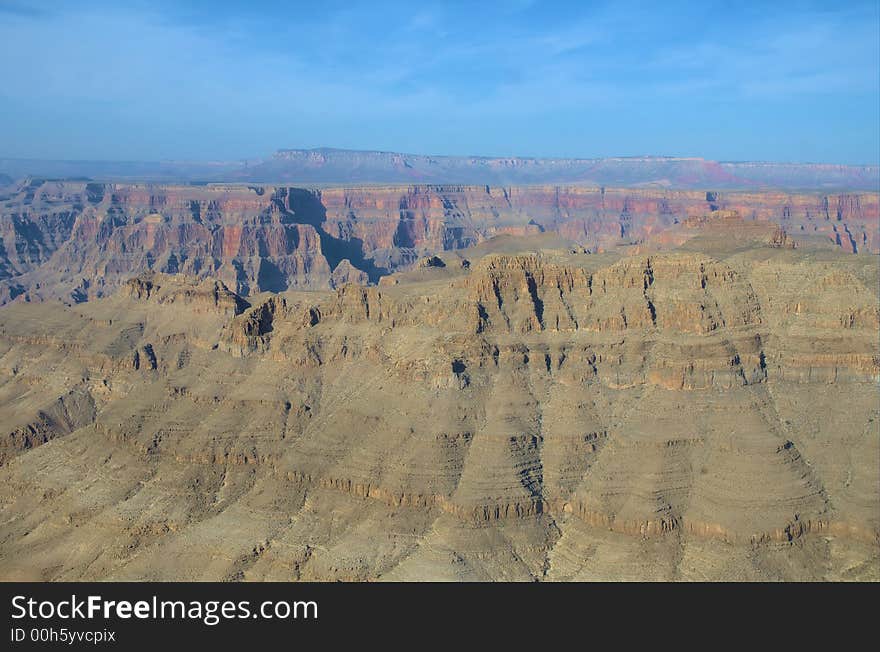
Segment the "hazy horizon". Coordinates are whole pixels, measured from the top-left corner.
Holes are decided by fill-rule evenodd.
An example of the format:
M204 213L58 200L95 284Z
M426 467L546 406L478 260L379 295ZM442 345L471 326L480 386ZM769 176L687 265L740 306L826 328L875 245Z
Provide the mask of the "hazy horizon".
M329 151L363 153L396 154L421 157L498 159L505 158L528 159L559 159L582 160L621 159L664 159L703 160L726 164L747 163L785 165L824 165L854 167L880 167L880 160L862 163L843 163L835 161L803 160L733 159L714 159L696 154L656 154L652 153L621 155L593 156L531 156L512 154L456 153L448 154L438 154L431 152L400 151L372 148L348 148L329 146L317 146L315 147L278 147L271 151L263 154L225 158L210 158L200 157L139 159L129 158L110 158L98 159L76 158L48 158L17 156L3 156L0 151L0 160L41 161L55 161L67 163L89 162L100 163L233 163L248 163L267 159L279 152L290 151Z

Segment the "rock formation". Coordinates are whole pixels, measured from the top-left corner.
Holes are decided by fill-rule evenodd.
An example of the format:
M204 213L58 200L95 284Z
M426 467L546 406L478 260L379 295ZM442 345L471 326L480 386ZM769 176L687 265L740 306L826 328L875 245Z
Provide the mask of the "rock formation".
M851 253L880 253L880 197L875 193L826 194L812 193L684 191L563 186L512 187L433 185L307 189L290 187L227 185L197 186L45 181L30 179L0 198L0 303L60 298L70 304L111 294L132 275L148 271L216 279L241 296L292 289L330 289L349 281L374 283L387 274L416 267L419 260L447 251L468 248L499 235L521 236L557 234L559 246L606 252L625 245L659 246L663 241L678 245L689 237L693 221L729 219L733 210L753 228L766 228L767 222L784 231L787 244L838 248Z
M876 225L876 197L843 198L718 195L710 201L748 215L706 211L706 194L489 188L332 190L304 195L241 189L95 189L79 210L64 208L83 192L62 184L56 214L73 211L68 227L77 237L46 234L8 259L15 268L53 266L107 288L84 303L12 303L0 308L0 519L0 573L3 579L465 580L706 579L753 580L880 579L880 458L878 258L835 247L787 246L800 227ZM359 241L364 259L390 264L395 249L433 252L367 286L345 244ZM608 213L643 241L612 248L601 238ZM557 245L562 229L580 230L600 253ZM177 256L175 273L136 273L132 262L152 252L157 271ZM508 224L527 225L532 220L545 232L489 237ZM286 281L272 287L261 281L262 260L271 260ZM203 273L205 265L237 270L230 283ZM102 257L92 261L74 243L87 241ZM650 240L659 225L674 227L669 238ZM49 222L29 213L34 230Z

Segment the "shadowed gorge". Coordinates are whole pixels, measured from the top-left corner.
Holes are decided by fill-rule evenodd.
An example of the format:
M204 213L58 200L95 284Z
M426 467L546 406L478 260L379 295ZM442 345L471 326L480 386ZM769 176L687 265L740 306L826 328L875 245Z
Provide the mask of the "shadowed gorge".
M132 275L149 270L222 280L234 292L244 295L289 289L329 289L350 282L374 283L389 273L410 269L433 254L468 248L498 236L545 235L544 246L577 247L596 253L634 244L649 248L678 246L690 237L702 219L722 222L734 211L753 229L769 222L778 226L789 242L856 253L880 253L880 202L876 193L823 194L817 193L686 191L569 186L470 186L448 185L380 186L320 189L227 185L191 186L31 180L21 183L0 200L0 303L52 299L79 302L111 294Z
M316 229L320 239L322 252L326 258L332 272L336 270L343 260L348 260L350 264L367 275L368 280L375 283L381 275L387 274L388 270L376 267L372 260L365 258L362 240L356 237L343 238L331 235L325 229L327 219L326 208L321 202L320 192L296 188L288 188L277 191L273 201L288 215L291 222L310 225ZM341 234L345 229L339 228Z

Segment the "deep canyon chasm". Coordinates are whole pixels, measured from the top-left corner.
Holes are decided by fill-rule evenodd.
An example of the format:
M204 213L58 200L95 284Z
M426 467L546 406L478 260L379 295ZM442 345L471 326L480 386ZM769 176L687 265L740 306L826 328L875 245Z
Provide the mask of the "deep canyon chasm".
M180 186L31 181L10 188L0 203L0 523L0 573L3 579L272 580L821 580L880 579L880 342L877 194L684 191L571 187L411 186L313 189L263 186Z
M221 279L232 291L244 295L265 291L333 288L348 282L374 283L383 275L410 267L431 253L465 248L499 235L551 234L594 252L660 237L669 228L716 211L736 211L744 220L773 221L793 236L831 244L847 252L880 252L880 204L876 193L832 194L811 193L682 191L546 186L522 187L459 186L404 186L314 189L262 186L179 186L31 180L10 188L0 199L0 303L57 298L74 302L107 295L133 274L147 270Z

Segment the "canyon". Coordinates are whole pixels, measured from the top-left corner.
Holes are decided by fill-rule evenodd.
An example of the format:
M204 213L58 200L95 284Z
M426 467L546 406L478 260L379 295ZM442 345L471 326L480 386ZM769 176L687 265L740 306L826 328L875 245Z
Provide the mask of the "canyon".
M880 286L880 194L871 190L872 170L709 165L695 160L608 161L593 166L593 177L621 185L589 184L572 161L415 158L378 153L296 150L246 168L222 168L223 181L187 184L173 166L174 181L0 177L0 578L36 580L880 580ZM471 179L475 168L558 184L448 183L457 169ZM359 178L359 171L398 183L286 184L283 179ZM401 169L417 178L434 165L444 183L399 183ZM791 187L793 178L814 182L809 190Z
M583 248L594 253L650 241L654 247L693 220L733 210L748 222L772 222L808 246L831 246L847 253L880 253L880 194L867 192L828 194L817 192L682 190L572 186L472 186L450 185L364 186L324 188L228 184L206 185L107 183L29 179L8 186L0 196L0 302L56 300L74 303L110 295L134 274L149 271L218 279L239 296L296 289L332 289L348 282L375 283L383 276L412 268L419 260L434 253L464 249L502 235L520 236L555 234L560 246Z
M878 405L880 302L876 234L876 197L680 195L518 188L291 190L203 189L197 202L192 189L92 188L75 215L60 217L82 192L66 185L34 188L34 201L50 188L57 205L41 224L67 219L72 236L45 231L32 248L15 248L5 267L58 282L31 288L0 309L0 567L4 579L59 580L880 580L880 409ZM77 300L51 298L75 263L77 277L96 280ZM260 272L266 258L282 273L283 286L264 285ZM604 200L612 220L591 220L578 210ZM857 252L831 235L844 225L863 240ZM175 249L185 237L202 248ZM238 261L244 274L223 277ZM220 275L202 273L218 260Z
M733 609L710 599L657 599L649 586L591 587L592 583L880 583L880 0L834 3L394 2L276 3L0 1L3 74L0 139L0 580L9 588L11 642L120 642L120 647L178 647L191 636L213 650L308 638L416 642L409 630L440 626L470 639L474 628L499 645L498 631L547 633L579 622L646 632L685 631L763 640L808 624L857 641L855 625L871 623L870 600L815 600L811 587L792 587L798 598L759 588ZM533 589L473 583L539 583Z

